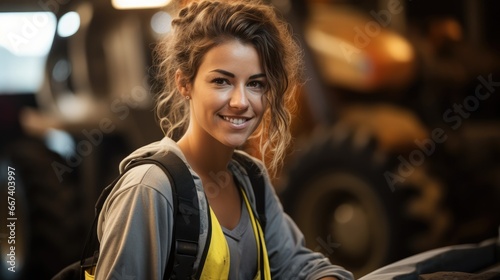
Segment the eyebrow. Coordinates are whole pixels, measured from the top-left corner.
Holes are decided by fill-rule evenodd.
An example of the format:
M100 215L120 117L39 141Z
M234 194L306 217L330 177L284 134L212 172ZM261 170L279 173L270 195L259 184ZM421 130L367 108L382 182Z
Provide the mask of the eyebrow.
M209 72L216 72L229 77L233 78L236 76L232 73L221 69L215 69ZM267 76L263 73L258 73L260 74L256 74L249 77L249 79L254 79L262 77L266 77Z

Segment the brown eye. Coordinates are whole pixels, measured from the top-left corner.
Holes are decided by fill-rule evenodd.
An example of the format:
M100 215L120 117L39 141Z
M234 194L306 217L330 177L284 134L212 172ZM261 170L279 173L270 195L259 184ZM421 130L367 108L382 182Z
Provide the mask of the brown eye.
M214 84L218 85L222 85L229 84L228 80L223 78L216 78L211 81Z
M259 81L252 81L248 83L248 86L252 88L262 89L265 88L265 84L263 82Z

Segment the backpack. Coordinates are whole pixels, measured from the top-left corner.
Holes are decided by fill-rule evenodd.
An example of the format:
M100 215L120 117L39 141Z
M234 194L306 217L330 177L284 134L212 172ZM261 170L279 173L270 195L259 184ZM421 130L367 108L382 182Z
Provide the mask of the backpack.
M191 174L185 163L173 151L165 154L160 153L132 160L118 177L101 192L95 207L96 212L92 226L88 234L82 255L81 260L66 267L51 279L54 280L85 280L85 269L95 269L99 255L99 242L97 236L97 224L99 215L106 199L116 184L125 173L138 165L147 164L154 164L161 168L167 176L172 187L174 216L174 227L171 248L163 279L192 279L193 273L193 267L199 248L198 244L200 224L199 207L196 188ZM261 169L248 157L239 153L234 153L233 158L246 170L251 182L256 201L256 210L259 222L262 228L266 227L264 180ZM204 245L208 248L209 242Z

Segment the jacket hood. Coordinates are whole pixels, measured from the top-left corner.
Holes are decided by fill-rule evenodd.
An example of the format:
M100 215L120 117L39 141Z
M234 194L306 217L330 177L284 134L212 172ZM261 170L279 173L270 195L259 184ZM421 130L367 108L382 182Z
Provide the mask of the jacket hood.
M173 152L180 157L183 161L187 163L187 161L185 157L176 142L170 138L166 137L161 140L162 141L157 141L142 147L136 150L129 155L120 162L119 168L120 174L124 171L126 166L134 159L140 158L147 157L160 152L166 152L170 151Z

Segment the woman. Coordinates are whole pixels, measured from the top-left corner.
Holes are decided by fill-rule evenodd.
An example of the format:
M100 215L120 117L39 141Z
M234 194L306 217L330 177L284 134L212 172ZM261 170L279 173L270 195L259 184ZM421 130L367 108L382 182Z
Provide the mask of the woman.
M141 148L130 155L120 165L121 171L132 159L165 151L175 153L185 162L193 176L200 200L201 217L200 248L212 240L217 231L224 235L222 244L217 246L219 262L209 252L204 264L200 265L201 252L193 267L203 279L304 279L351 279L352 275L340 267L331 265L326 257L304 248L303 237L295 225L283 211L265 170L265 209L267 224L262 230L253 214L255 199L247 172L232 158L236 148L241 147L251 136L257 139L263 154L272 155L269 168L274 171L281 162L290 139L290 118L287 105L298 81L299 53L286 24L280 20L270 6L246 2L228 1L194 3L180 11L178 17L172 21L172 32L160 46L162 73L166 83L164 92L158 97L157 112L166 135L163 140ZM98 229L101 251L96 270L96 279L162 279L169 254L173 226L171 186L165 173L155 165L147 164L133 168L124 175L107 199L99 218ZM264 262L258 262L260 249L264 254ZM265 239L263 249L258 247L259 238ZM182 135L176 143L171 138L175 135ZM212 225L212 232L208 234L208 222ZM263 169L262 162L252 159ZM210 207L204 207L205 199Z

